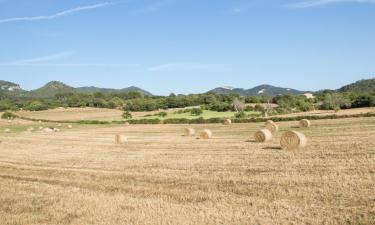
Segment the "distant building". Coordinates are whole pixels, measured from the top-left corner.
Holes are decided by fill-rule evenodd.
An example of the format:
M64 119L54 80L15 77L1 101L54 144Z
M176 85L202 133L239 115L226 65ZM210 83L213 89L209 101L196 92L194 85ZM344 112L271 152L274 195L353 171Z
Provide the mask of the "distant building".
M305 93L301 95L305 96L307 99L312 99L316 97L311 93Z

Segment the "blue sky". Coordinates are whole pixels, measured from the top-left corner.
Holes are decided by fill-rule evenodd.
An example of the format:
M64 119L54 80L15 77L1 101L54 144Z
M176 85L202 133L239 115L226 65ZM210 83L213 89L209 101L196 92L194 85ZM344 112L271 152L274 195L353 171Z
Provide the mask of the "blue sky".
M230 86L248 88L261 84L268 84L305 90L317 90L327 88L336 88L356 80L375 76L375 0L158 0L125 0L111 1L89 0L32 0L0 0L0 79L16 82L26 89L36 88L52 80L59 80L73 86L94 86L120 88L134 85L148 90L155 94L184 93L198 93L220 86Z

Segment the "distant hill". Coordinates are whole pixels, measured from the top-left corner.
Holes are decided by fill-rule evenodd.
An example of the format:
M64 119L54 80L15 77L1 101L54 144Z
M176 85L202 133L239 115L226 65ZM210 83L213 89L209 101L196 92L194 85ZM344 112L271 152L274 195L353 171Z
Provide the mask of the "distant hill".
M59 81L52 81L48 83L42 87L34 90L28 91L23 90L19 85L11 82L5 81L0 81L0 93L4 96L24 97L39 98L49 98L53 97L57 94L62 93L85 93L89 94L97 92L109 93L114 92L112 93L129 92L137 92L143 95L148 96L152 96L151 93L140 88L133 86L121 89L100 88L96 87L83 87L75 88L63 83Z
M338 91L343 92L351 92L370 93L375 93L375 78L371 78L373 79L360 80L356 82L342 87L343 88L338 89Z
M228 94L233 93L238 94L242 96L273 96L289 94L292 95L298 95L308 92L306 91L300 91L295 89L287 88L277 87L270 85L261 85L250 89L235 88L229 87L223 87L212 89L214 90L209 91L209 93Z
M31 91L26 94L30 97L41 98L48 98L53 97L57 94L61 93L76 92L76 89L61 82L57 81L51 81L44 86L40 88Z
M127 88L119 89L102 88L91 86L89 87L80 87L76 89L78 92L85 93L91 93L100 92L109 93L128 92L137 92L143 94L141 95L150 96L153 95L149 92L140 88L133 86Z
M11 82L5 81L0 80L0 93L5 94L9 96L20 96L25 94L27 92L21 88L20 85L16 84Z

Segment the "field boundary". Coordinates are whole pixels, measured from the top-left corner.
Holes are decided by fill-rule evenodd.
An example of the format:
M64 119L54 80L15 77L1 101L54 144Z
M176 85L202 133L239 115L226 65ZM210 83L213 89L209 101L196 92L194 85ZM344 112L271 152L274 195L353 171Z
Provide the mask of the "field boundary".
M85 124L123 124L127 123L132 124L208 124L223 123L226 118L215 118L205 119L201 117L196 119L183 119L185 118L177 119L167 119L163 120L157 119L143 119L133 120L111 121L89 120L80 120L76 121L66 120L55 120L37 119L20 116L14 114L15 117L20 119L37 122L39 121L43 122L52 123L62 123ZM274 122L293 121L298 121L304 119L312 120L337 119L350 118L371 117L375 117L375 113L358 113L360 114L344 115L338 115L336 114L320 116L304 116L284 117L280 117L256 118L245 118L237 119L239 118L232 119L232 123L247 123L264 122L268 120L273 120Z

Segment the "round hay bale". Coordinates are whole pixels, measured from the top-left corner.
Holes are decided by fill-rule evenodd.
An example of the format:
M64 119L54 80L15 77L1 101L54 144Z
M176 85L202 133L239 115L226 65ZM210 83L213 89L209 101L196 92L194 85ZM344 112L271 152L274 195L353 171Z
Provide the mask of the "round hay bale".
M270 120L268 120L265 122L265 126L266 125L270 123L274 124L274 121Z
M54 129L52 128L45 128L44 127L43 132L50 133L54 132Z
M40 124L43 122L40 120L37 122Z
M229 119L225 119L224 121L224 125L231 125L232 123L233 122Z
M115 144L123 144L127 142L128 140L126 136L120 134L116 134L115 137Z
M129 122L125 122L124 125L126 126L130 126L130 123Z
M200 138L203 139L208 139L212 138L213 135L211 130L207 129L203 130L200 134Z
M264 143L262 142L267 142L272 140L273 136L270 130L266 129L262 129L258 131L254 134L255 141L257 142Z
M69 128L67 129L72 129L74 127L71 125L66 126Z
M56 128L53 128L54 132L60 132L60 129Z
M303 120L299 121L300 127L305 128L307 128L311 126L311 122L310 121L306 119L301 119Z
M61 127L62 127L62 124L59 124L56 126Z
M294 150L305 147L307 143L307 140L304 134L294 131L286 131L281 137L280 144L282 149L289 150Z
M195 133L195 129L191 128L185 128L184 131L185 136L194 136L196 132Z
M8 128L7 128L3 131L6 133L10 133L12 131Z
M43 127L39 127L39 130L43 130Z
M278 125L272 122L273 123L267 123L265 126L266 130L267 129L273 134L277 132L279 130Z

